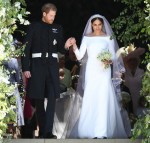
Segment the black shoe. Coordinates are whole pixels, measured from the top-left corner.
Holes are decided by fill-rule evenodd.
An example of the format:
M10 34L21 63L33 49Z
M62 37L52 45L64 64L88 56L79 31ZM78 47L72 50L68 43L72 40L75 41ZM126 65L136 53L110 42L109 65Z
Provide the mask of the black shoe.
M107 139L107 137L103 137L103 139Z
M44 136L42 135L38 135L40 136L34 137L38 139L39 138L40 139L44 139Z
M107 137L97 138L99 137L95 137L92 139L107 139Z
M57 136L49 133L47 133L45 137L45 138L50 139L57 139Z

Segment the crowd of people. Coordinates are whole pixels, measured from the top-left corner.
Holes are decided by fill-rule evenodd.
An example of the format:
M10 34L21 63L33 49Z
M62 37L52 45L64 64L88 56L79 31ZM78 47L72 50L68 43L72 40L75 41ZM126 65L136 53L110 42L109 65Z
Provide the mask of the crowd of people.
M145 100L139 96L142 85L142 78L145 71L139 68L140 59L140 55L144 53L143 49L139 48L125 56L116 54L119 49L117 41L113 36L113 32L109 23L105 17L99 14L95 14L89 18L85 27L81 40L81 45L77 47L77 40L73 37L68 38L64 43L64 35L62 26L54 23L54 21L57 11L55 4L47 3L42 6L42 19L38 22L31 23L24 39L25 49L22 57L21 58L21 67L22 79L24 79L25 92L24 117L21 129L21 138L35 138L35 131L38 127L38 138L51 138L55 139L60 138L92 138L96 139L101 138L129 138L132 136L131 131L133 124L130 120L130 115L136 117L139 115L143 115L143 111L147 110L145 106ZM22 112L20 112L21 116L22 118Z

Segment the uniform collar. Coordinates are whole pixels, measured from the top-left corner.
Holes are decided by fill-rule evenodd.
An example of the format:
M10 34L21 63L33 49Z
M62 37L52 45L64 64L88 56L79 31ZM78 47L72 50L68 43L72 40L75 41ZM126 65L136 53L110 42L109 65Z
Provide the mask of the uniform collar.
M52 26L54 24L49 24L41 20L41 23L45 25Z

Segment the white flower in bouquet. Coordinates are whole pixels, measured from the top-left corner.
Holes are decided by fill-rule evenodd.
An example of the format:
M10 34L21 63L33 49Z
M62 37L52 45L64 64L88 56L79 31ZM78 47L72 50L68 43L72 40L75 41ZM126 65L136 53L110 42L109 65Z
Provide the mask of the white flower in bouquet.
M0 111L0 120L4 119L5 115L6 117L6 111L5 113L2 109L2 111Z
M112 59L111 61L112 57L112 55L108 50L104 50L98 54L97 59L101 61L104 65L105 70L106 69L109 68L110 64L112 64Z

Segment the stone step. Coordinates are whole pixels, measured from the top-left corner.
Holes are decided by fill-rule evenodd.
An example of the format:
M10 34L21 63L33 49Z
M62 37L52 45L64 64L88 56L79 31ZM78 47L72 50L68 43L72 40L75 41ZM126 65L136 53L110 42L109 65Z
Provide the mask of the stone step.
M131 139L13 139L9 140L5 140L2 142L2 141L1 139L0 143L136 143L141 143L141 141L142 140L138 139L134 141L129 140Z

